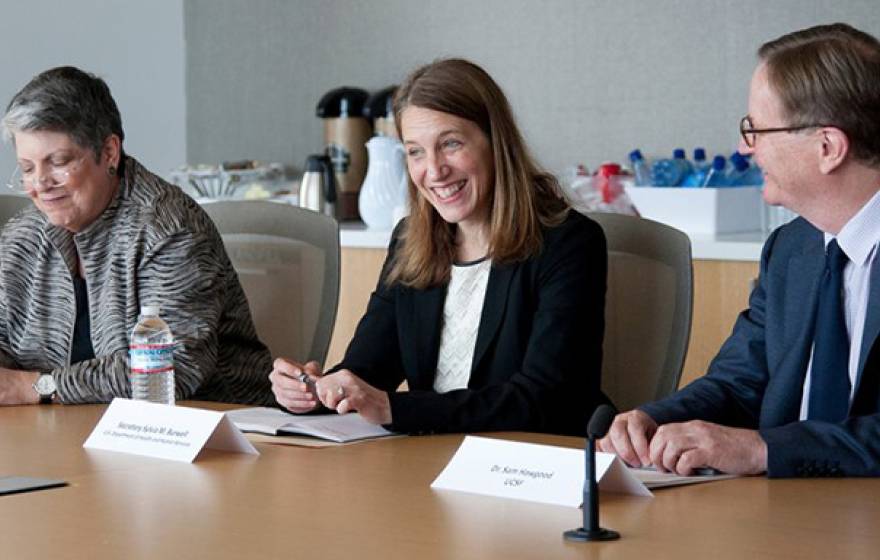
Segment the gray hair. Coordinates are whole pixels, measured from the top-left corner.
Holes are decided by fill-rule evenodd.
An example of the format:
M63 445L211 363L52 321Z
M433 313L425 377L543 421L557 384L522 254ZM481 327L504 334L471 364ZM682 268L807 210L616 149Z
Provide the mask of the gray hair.
M93 151L96 159L100 157L106 139L112 134L124 139L120 113L108 86L101 78L71 66L63 66L45 71L35 77L13 97L7 107L2 123L4 141L14 141L14 132L43 130L66 133L79 146Z

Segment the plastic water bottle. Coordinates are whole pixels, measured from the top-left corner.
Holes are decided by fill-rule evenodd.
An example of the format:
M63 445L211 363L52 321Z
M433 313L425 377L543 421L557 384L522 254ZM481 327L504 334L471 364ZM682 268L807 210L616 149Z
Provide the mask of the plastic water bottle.
M651 184L651 179L649 167L640 150L637 149L630 152L629 157L635 178L635 184L638 186L647 186Z
M651 181L652 185L660 187L672 187L677 186L684 180L686 169L682 164L682 160L676 159L660 159L653 162L651 169Z
M727 172L727 184L730 186L744 186L747 175L747 171L749 167L749 163L742 155L735 151L730 158L730 167Z
M763 172L759 166L753 161L750 154L739 154L748 164L748 169L743 174L741 178L742 184L744 186L763 186Z
M682 185L688 176L692 174L694 169L692 163L688 161L686 155L686 151L682 148L676 148L673 152L673 159L678 160L683 168L683 174L682 178L677 185Z
M686 177L681 186L690 187L698 187L703 186L706 175L711 168L711 163L707 162L705 149L700 147L694 148L693 172Z
M175 385L173 361L174 341L173 336L168 326L159 316L160 310L159 306L142 306L137 323L132 332L130 340L131 385L133 399L171 405L175 405Z
M702 185L704 187L719 187L726 186L726 174L725 176L726 159L724 156L716 155L713 160L712 167L708 172Z

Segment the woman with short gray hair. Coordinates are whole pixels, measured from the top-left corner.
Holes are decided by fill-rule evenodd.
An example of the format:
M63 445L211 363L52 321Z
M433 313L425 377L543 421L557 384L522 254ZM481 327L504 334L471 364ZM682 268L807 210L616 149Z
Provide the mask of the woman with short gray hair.
M261 404L273 402L265 372L272 370L269 352L256 336L247 301L215 227L201 208L183 192L154 175L123 151L124 134L118 109L105 81L74 67L58 67L39 74L11 99L3 119L3 136L14 145L18 164L8 186L24 192L35 204L10 220L0 234L0 404L105 402L131 393L128 358L129 337L142 305L159 306L175 337L176 397Z

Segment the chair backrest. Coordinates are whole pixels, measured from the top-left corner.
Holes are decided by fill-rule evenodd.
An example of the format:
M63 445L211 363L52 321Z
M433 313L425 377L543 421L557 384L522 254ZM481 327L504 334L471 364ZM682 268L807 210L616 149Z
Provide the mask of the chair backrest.
M204 208L216 225L247 297L259 337L269 348L273 357L286 356L300 361L315 360L322 364L326 357L336 317L339 293L340 251L338 222L328 216L287 204L263 201L218 201L203 204Z
M590 213L590 217L601 225L607 238L609 258L608 287L606 301L606 326L603 350L603 390L621 411L667 396L676 390L680 379L689 341L692 317L693 295L693 277L690 240L686 234L672 227L646 219L618 214Z
M20 195L4 193L0 195L0 229L4 226L9 219L25 208L32 206L32 201L28 197Z

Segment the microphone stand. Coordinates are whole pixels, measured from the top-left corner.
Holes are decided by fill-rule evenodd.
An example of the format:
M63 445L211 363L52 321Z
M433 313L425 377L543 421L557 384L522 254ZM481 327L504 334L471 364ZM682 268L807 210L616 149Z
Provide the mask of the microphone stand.
M596 541L606 541L620 539L620 534L618 532L600 527L599 520L598 485L596 478L595 451L595 439L603 437L607 433L614 416L614 409L607 405L602 405L594 413L588 425L588 436L585 451L585 481L583 489L583 527L566 531L562 534L566 540L577 542Z

